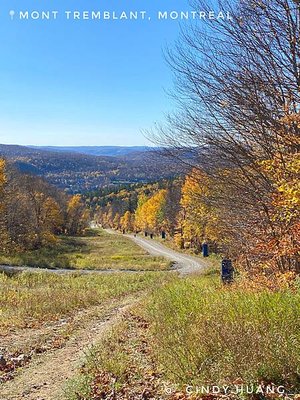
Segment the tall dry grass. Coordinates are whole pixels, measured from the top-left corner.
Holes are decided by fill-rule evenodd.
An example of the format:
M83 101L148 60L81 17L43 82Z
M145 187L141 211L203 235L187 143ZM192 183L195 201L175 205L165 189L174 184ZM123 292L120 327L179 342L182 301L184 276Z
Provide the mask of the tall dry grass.
M152 324L156 355L168 378L180 384L229 384L239 379L247 383L254 383L262 380L279 384L283 384L293 390L300 390L300 289L296 287L277 291L262 290L256 291L235 287L223 287L216 276L207 276L173 281L156 291L147 306L147 312Z
M105 275L58 275L46 273L28 273L30 272L9 277L0 273L0 332L3 333L12 328L20 328L28 326L33 326L43 321L54 320L77 310L86 308L91 306L100 305L104 302L114 299L118 299L125 295L132 294L145 290L160 283L161 279L164 279L164 273L117 274Z

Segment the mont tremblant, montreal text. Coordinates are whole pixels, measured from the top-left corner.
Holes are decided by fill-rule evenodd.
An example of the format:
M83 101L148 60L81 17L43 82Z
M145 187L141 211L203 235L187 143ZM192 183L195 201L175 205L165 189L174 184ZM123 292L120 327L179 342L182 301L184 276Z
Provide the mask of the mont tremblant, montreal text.
M47 10L41 11L32 11L24 10L22 11L14 12L14 17L20 20L54 20L63 18L67 20L92 20L96 21L105 20L118 20L122 21L131 20L152 20L150 19L166 20L230 20L231 16L229 12L221 11L175 11L158 11L154 14L150 14L146 11L99 11L95 10L91 11L73 11L67 10L62 12L53 10L51 11Z

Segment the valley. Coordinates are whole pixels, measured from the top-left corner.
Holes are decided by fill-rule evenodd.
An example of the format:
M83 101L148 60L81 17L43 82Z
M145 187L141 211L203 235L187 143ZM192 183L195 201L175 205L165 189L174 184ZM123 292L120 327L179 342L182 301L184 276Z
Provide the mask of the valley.
M110 147L102 149L98 147L93 148L79 148L75 151L73 147L67 148L31 148L22 146L8 145L0 145L0 156L4 157L22 172L36 175L45 179L51 184L70 193L82 193L98 189L105 186L135 183L145 183L165 178L172 178L181 174L183 170L174 161L167 157L162 156L159 152L151 151L142 147L139 152L137 147L129 148L126 152L126 148Z

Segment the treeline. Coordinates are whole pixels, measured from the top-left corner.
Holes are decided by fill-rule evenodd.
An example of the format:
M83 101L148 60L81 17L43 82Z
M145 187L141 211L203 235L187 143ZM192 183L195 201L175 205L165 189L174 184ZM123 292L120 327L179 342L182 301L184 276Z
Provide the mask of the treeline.
M79 195L72 196L68 196L63 192L37 177L20 173L12 167L4 160L0 159L0 252L22 251L39 248L54 242L56 235L62 234L73 235L79 234L87 227L89 219L89 214Z
M87 205L91 207L95 212L95 218L105 227L110 227L127 231L142 230L146 230L150 233L158 233L166 224L169 227L168 232L173 232L176 224L175 217L172 223L167 223L167 213L169 222L171 219L170 207L167 207L168 199L172 199L173 203L178 205L178 194L180 190L180 180L164 180L158 182L146 184L133 184L116 188L106 188L99 191L86 199ZM140 225L139 222L139 215L141 208L149 199L149 201L154 197L155 208L164 215L158 221L153 221L150 223L141 221L144 217L140 217ZM162 197L159 194L160 199L156 202L157 193L165 193ZM178 192L175 200L174 196L174 191Z
M224 233L220 223L205 204L204 194L208 193L208 180L201 176L195 168L185 179L180 178L171 181L162 181L146 185L131 185L127 187L122 187L119 191L112 188L110 194L108 188L102 190L93 196L86 199L88 205L96 210L96 220L104 226L127 232L144 232L149 234L160 235L166 234L169 238L173 238L177 246L181 248L191 248L199 252L204 241L209 243L212 250L216 252L225 250L223 238Z
M211 249L235 260L236 264L252 272L299 271L299 236L300 188L299 184L300 158L295 154L285 160L284 166L278 161L263 161L259 164L261 172L273 180L273 189L264 200L268 205L269 221L272 225L272 232L262 214L255 215L251 205L242 191L232 193L232 187L227 181L237 182L240 174L233 168L223 168L218 172L226 177L225 181L213 177L196 167L183 179L142 186L137 189L123 189L105 196L105 204L96 210L96 218L103 226L118 229L122 231L141 232L158 235L165 233L181 248L193 248L196 252L200 252L203 241L208 243ZM259 206L264 202L261 197Z
M205 222L201 219L203 206L197 197L197 187L192 176L187 176L186 179L179 178L174 180L162 181L155 183L135 187L131 186L121 189L117 192L113 189L111 193L107 193L102 197L94 197L92 204L102 204L96 208L96 220L105 227L109 227L123 231L140 232L157 235L163 235L163 233L174 239L177 245L182 248L194 248L196 252L200 250L203 242L209 242L214 250L218 250L217 237L210 234Z
M137 206L139 195L144 194L148 196L158 190L165 187L173 180L162 180L146 183L132 183L109 185L86 193L82 196L88 208L92 210L97 210L105 213L112 211L113 215L117 213L121 215L127 211L134 212Z

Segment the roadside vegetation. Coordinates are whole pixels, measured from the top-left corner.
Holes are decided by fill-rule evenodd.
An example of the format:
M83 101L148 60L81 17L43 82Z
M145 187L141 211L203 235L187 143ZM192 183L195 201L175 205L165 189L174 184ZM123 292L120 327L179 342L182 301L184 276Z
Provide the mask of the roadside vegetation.
M288 392L296 393L300 391L299 377L300 357L300 293L299 284L283 285L282 290L274 290L258 288L245 288L242 280L234 285L223 287L216 272L211 269L205 275L172 280L153 292L148 301L125 316L124 321L90 352L84 367L76 379L69 383L66 398L70 400L79 399L93 399L102 392L103 398L114 391L116 399L131 398L145 392L151 398L183 399L199 397L185 395L185 386L220 385L227 385L233 388L235 384L253 385L257 387L261 384L283 385Z
M9 255L0 255L0 264L25 266L43 268L49 268L56 269L60 268L71 269L82 269L105 270L115 269L120 270L141 270L145 271L156 270L167 270L170 266L170 262L161 257L151 256L144 250L129 239L120 235L112 235L102 230L88 230L85 236L75 237L67 237L63 236L57 237L55 243L36 250L21 252Z
M282 384L292 390L299 390L300 342L300 292L298 284L275 291L264 289L250 289L242 283L227 287L223 286L213 274L200 278L188 278L182 281L175 281L156 292L146 308L148 317L152 327L153 341L155 345L155 353L168 378L177 383L199 385L207 382L220 385L225 380L227 384L232 384L238 379L245 383L272 382L278 385Z

